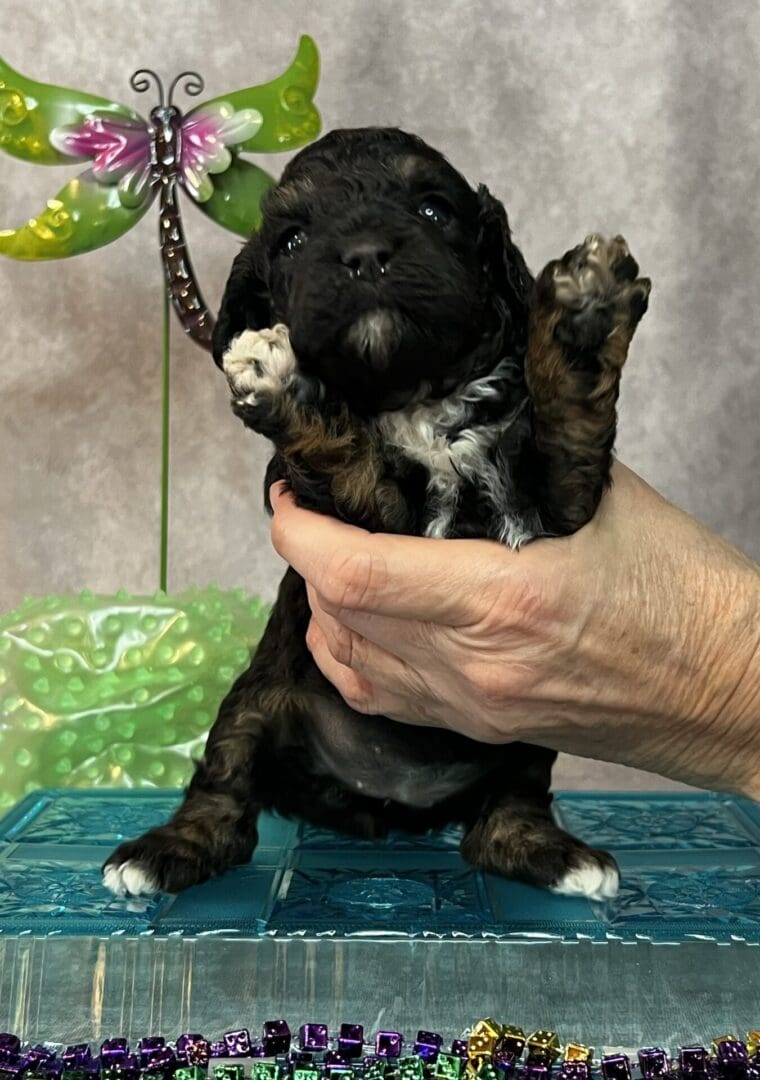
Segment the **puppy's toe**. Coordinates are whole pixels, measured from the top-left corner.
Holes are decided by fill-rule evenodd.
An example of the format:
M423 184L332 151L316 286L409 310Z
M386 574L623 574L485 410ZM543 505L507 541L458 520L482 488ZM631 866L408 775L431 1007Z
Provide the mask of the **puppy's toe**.
M296 371L296 358L291 346L287 327L281 323L271 328L244 331L233 340L223 357L223 367L234 396L241 398L251 395L273 394L287 387L294 378Z

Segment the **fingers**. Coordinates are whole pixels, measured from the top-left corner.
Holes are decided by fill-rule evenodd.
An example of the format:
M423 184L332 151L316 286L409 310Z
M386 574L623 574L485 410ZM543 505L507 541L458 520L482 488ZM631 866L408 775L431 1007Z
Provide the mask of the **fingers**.
M371 715L383 715L402 722L417 724L433 723L418 712L411 698L393 690L392 686L403 686L405 677L401 663L390 656L378 657L368 653L363 663L381 676L388 685L383 687L365 678L360 672L349 667L336 659L318 622L312 618L307 634L307 644L318 667L350 707L360 713ZM370 645L369 650L375 649Z
M465 625L477 618L477 604L484 590L494 588L494 559L503 557L506 566L511 554L499 545L488 541L446 541L424 538L369 533L326 516L298 508L283 484L275 484L270 491L273 510L272 541L278 553L317 590L327 611L363 611L403 619L428 619L453 625ZM481 557L487 547L488 559Z

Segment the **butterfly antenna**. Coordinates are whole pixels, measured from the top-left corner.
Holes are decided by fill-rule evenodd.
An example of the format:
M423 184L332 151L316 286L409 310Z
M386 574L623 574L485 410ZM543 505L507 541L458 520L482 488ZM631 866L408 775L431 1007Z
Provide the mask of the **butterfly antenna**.
M172 105L174 91L177 86L183 79L186 80L181 89L188 95L193 96L197 96L203 91L205 84L203 79L197 72L189 71L185 71L176 76L171 83L168 94L168 105Z
M165 103L165 95L163 83L157 73L151 69L138 69L132 75L130 79L130 85L136 92L141 93L146 92L150 87L152 78L154 81L159 93L159 103L162 108ZM172 90L175 84L172 83Z

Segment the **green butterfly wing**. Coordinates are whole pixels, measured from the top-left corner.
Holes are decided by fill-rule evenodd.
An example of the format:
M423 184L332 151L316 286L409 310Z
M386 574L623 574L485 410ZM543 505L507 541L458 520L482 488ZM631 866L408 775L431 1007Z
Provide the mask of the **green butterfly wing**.
M20 74L0 58L0 149L25 161L50 165L69 163L73 160L81 160L62 153L51 144L50 134L54 129L63 125L80 124L86 116L95 111L109 112L140 120L139 115L126 107L99 97L74 90L34 81Z
M21 260L41 260L62 258L92 251L117 239L137 223L151 204L152 199L148 198L136 208L128 208L122 205L117 186L99 184L89 170L69 182L54 199L49 200L44 211L17 230L0 230L0 254Z
M305 34L300 40L296 55L286 71L272 81L225 94L204 104L203 108L228 102L235 110L256 109L262 114L263 122L256 134L238 146L237 150L251 153L285 151L304 145L319 135L321 122L319 113L312 100L319 80L319 56L315 41Z

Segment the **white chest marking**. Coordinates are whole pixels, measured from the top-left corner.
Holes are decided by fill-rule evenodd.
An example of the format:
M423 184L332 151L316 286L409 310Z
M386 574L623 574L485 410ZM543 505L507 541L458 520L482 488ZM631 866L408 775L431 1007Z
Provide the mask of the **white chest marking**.
M462 485L466 482L485 492L502 519L498 539L511 547L518 547L536 534L518 514L512 511L514 504L512 479L506 470L499 470L494 460L493 449L500 438L517 419L523 407L492 423L467 426L474 403L498 393L497 383L503 378L505 367L509 362L504 362L491 374L473 382L446 398L412 405L380 414L377 423L384 440L396 447L410 459L426 467L429 473L427 515L424 534L433 537L446 537L451 531Z

